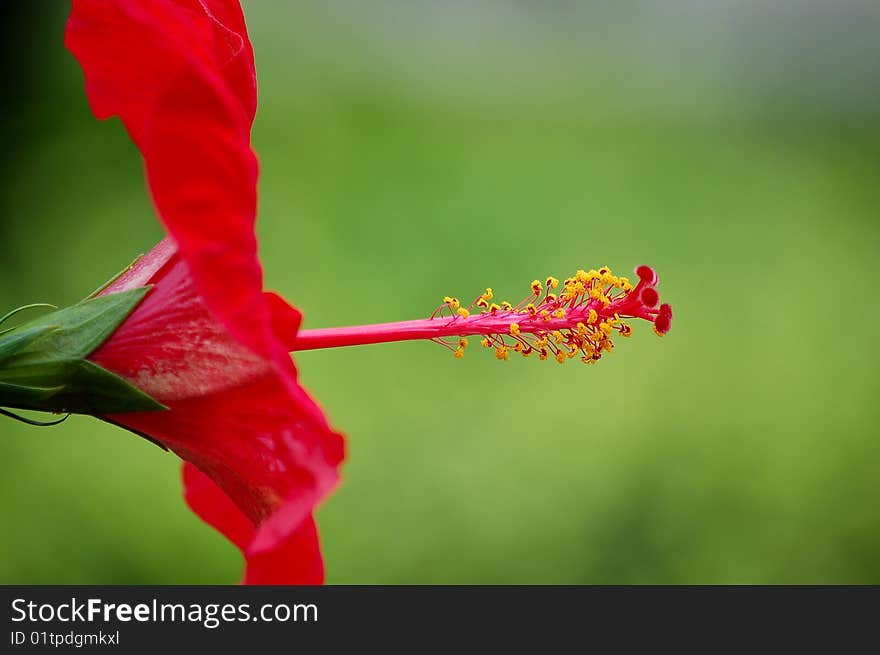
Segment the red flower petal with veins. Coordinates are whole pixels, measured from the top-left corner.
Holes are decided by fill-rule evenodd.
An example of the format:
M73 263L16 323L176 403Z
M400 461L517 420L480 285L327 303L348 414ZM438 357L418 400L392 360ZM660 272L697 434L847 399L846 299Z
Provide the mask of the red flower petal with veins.
M280 371L276 362L260 357L238 342L212 314L194 288L187 264L177 256L173 243L167 238L102 293L111 293L149 284L154 287L130 316L88 359L122 376L167 406L169 411L109 415L106 419L162 444L190 463L183 469L187 501L195 512L240 547L247 560L244 582L266 584L320 583L323 578L323 566L311 511L338 481L337 469L344 456L344 441L329 428L321 411L294 380L295 369L289 356ZM265 294L275 325L289 338L299 323L299 313L274 294Z
M257 161L250 145L250 129L256 107L256 86L252 52L240 6L231 0L74 0L64 40L84 69L88 98L98 119L118 115L143 155L148 184L159 214L170 236L103 293L149 284L156 286L113 336L90 357L97 363L123 376L169 407L170 411L115 415L106 418L163 444L199 469L185 468L186 497L194 511L240 546L247 558L246 583L317 583L324 575L311 511L336 483L344 449L343 438L330 429L322 412L297 383L296 370L287 352L299 326L299 314L278 296L264 293L255 235Z

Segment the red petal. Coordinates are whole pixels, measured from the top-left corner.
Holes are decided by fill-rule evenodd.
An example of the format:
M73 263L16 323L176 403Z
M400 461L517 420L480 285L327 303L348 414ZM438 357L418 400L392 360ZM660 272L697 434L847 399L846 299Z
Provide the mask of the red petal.
M249 128L256 110L256 81L253 52L239 2L231 0L74 0L65 35L65 44L79 61L86 75L86 89L93 111L100 120L119 115L136 144L140 147L145 124L155 102L170 81L181 74L194 71L213 72L236 97Z
M144 148L147 177L157 209L190 267L197 288L207 304L239 340L264 357L270 355L268 318L262 297L262 271L256 256L257 246L254 231L257 170L256 160L249 146L249 134L234 126L241 121L230 98L221 88L198 76L182 75L173 82L158 100L147 127Z
M225 536L240 549L244 551L252 540L255 531L253 525L231 500L218 488L214 482L192 464L184 463L182 469L185 499L190 508L206 522Z
M324 583L324 564L322 559L316 526L313 517L309 515L298 528L287 536L283 541L279 541L261 551L250 550L245 554L247 561L244 583L261 585L276 584L303 584L316 585Z
M239 522L229 529L228 511L218 513L197 509L203 517L243 548L253 570L246 580L272 580L276 576L301 575L300 564L287 562L285 553L295 548L318 547L310 517L316 504L331 491L338 479L338 467L344 456L344 439L330 429L322 412L295 379L296 372L289 355L278 361L262 359L236 341L209 311L191 283L187 264L175 256L173 246L166 240L121 277L107 290L117 291L144 284L142 269L152 272L147 282L155 286L133 313L89 359L127 379L169 407L169 411L111 415L107 419L160 442L209 476L251 526L252 536ZM282 330L299 322L299 313L273 294L265 296L275 318L272 324ZM320 568L319 556L311 555L306 570L313 572Z
M250 147L250 128L257 100L252 52L238 2L227 1L171 0L74 0L66 34L66 44L79 60L86 75L86 88L95 114L100 118L119 115L144 157L151 192L161 218L178 245L182 257L188 262L196 287L210 309L241 342L263 357L278 357L265 304L261 301L262 279L254 233L257 168L256 159Z
M200 4L208 15L214 20L216 30L224 37L216 40L217 56L221 64L221 71L240 101L249 123L253 122L257 106L257 89L253 50L248 35L242 10L237 0L201 0Z
M186 502L203 520L223 534L239 547L246 559L244 584L322 584L324 579L324 568L313 518L309 515L297 529L288 533L283 539L273 541L270 546L260 551L253 549L255 530L249 521L219 488L204 474L191 464L183 464L183 478Z
M284 299L274 292L266 292L265 295L271 318L273 332L278 340L282 343L287 350L291 350L302 321L302 316L300 312L287 303Z
M330 429L322 412L295 380L296 372L289 355L277 363L260 358L234 340L208 310L190 282L187 265L172 255L150 280L155 286L132 314L101 347L89 356L92 361L118 374L169 407L170 411L113 415L112 421L154 438L212 477L254 524L280 522L280 533L299 523L337 482L337 467L345 454L341 437ZM155 258L150 255L112 287L118 289L136 276L140 265L155 267ZM287 321L296 312L287 306ZM274 300L276 311L282 306L280 299ZM283 508L283 517L275 516Z

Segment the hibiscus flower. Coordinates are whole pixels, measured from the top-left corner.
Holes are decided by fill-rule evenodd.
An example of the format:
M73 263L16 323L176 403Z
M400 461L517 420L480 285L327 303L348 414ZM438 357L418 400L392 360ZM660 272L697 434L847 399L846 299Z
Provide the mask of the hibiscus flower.
M636 268L636 285L606 268L578 271L563 281L553 277L533 281L520 303L496 302L490 287L468 304L448 295L429 318L364 326L300 330L301 315L278 295L264 292L255 236L257 163L249 141L256 104L254 60L240 6L233 0L74 0L65 42L83 66L91 108L100 119L118 115L143 156L149 191L169 236L88 300L0 333L0 407L91 414L136 433L182 457L185 498L194 511L244 552L246 583L322 583L325 574L312 512L336 485L345 442L300 385L289 351L423 339L444 345L460 360L473 335L502 362L514 354L562 363L574 358L592 365L614 348L614 338L633 334L628 318L649 321L659 336L670 330L672 309L659 301L657 274L648 265Z

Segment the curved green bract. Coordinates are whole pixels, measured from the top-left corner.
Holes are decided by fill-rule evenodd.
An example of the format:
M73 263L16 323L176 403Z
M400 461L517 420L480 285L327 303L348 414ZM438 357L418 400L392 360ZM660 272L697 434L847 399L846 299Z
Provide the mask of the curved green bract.
M0 328L9 319L21 312L36 308L45 308L47 307L54 310L59 308L57 306L47 303L31 303L31 304L20 306L8 312L0 318ZM14 328L10 328L0 331L0 335L11 330Z
M151 287L141 287L132 290L91 298L70 307L54 311L0 335L0 407L57 412L88 414L106 414L162 410L166 407L124 379L86 359L95 350L111 336L116 329L137 306L149 291Z

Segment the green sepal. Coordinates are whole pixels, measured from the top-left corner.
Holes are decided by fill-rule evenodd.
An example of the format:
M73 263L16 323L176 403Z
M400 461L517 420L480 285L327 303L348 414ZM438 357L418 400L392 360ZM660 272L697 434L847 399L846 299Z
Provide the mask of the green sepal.
M91 299L96 297L120 278L126 273L130 271L145 255L141 253L124 269L113 276L92 292L86 299Z
M132 290L87 299L73 306L54 311L0 335L0 406L22 409L89 414L104 414L161 410L167 407L117 375L85 359L111 336L116 329L144 298L151 287L140 287Z
M43 359L47 357L54 359L76 359L86 357L110 337L115 330L137 306L152 287L139 287L126 291L87 299L72 306L51 312L27 323L4 335L4 340L22 331L28 331L36 327L45 327L50 326L55 328L42 339L33 342L16 352L18 358Z
M0 340L0 366L4 360L18 352L37 339L46 335L57 328L57 326L49 325L40 326L39 325L24 329L10 329Z

